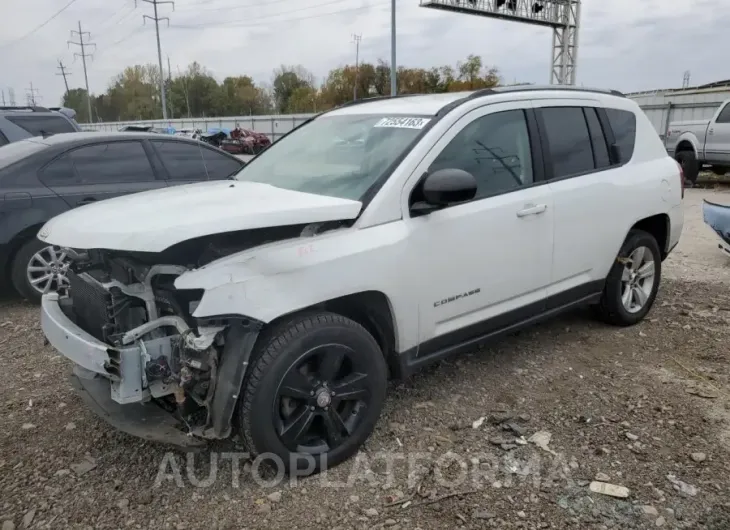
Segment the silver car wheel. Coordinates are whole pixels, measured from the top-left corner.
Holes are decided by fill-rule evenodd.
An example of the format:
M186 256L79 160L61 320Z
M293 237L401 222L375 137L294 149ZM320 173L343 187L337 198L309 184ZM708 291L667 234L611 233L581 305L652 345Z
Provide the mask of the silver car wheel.
M622 282L622 303L625 309L630 313L637 313L645 306L651 295L654 286L656 271L656 266L651 250L645 246L641 246L634 250L629 256L624 265L621 282Z
M58 290L59 287L67 285L68 281L66 275L70 262L66 252L57 250L52 246L48 246L41 249L32 256L28 263L26 276L30 286L40 294L44 294Z

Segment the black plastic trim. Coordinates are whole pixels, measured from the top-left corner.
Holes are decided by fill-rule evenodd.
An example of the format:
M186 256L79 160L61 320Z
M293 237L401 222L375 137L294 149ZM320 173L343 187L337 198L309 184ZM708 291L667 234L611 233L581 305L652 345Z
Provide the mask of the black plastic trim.
M222 439L230 436L233 416L242 388L245 375L248 369L250 357L259 335L259 330L251 330L243 324L233 324L229 329L227 334L213 397L209 406L208 417L202 436L211 439Z
M545 299L502 314L495 317L426 341L400 354L401 372L405 378L422 368L450 356L471 351L478 346L498 339L506 335L551 318L566 311L592 304L598 303L606 280L600 280L581 285L549 297Z

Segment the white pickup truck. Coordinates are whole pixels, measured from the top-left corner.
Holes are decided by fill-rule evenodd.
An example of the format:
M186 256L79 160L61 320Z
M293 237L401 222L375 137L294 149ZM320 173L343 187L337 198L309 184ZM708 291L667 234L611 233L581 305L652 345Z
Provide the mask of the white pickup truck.
M695 183L702 165L709 165L711 171L718 175L723 175L730 170L730 99L722 103L711 120L698 120L669 122L666 147L669 154L675 158L682 166L686 180Z

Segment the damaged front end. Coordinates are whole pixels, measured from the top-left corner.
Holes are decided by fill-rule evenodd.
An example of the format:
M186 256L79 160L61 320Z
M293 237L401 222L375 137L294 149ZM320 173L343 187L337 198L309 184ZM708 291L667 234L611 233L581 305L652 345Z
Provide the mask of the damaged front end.
M718 245L719 249L724 253L730 255L730 206L717 204L704 200L702 206L704 222L720 237L721 241Z
M207 238L159 254L93 250L71 253L73 259L68 271L68 285L61 292L44 295L42 302L42 328L50 344L74 363L73 383L89 406L104 419L122 431L147 439L182 446L203 445L206 439L220 439L230 436L232 418L249 358L262 323L242 316L229 316L213 319L197 319L192 316L204 291L175 289L174 282L177 277L220 257L266 242L301 235L302 225L241 233L233 241Z

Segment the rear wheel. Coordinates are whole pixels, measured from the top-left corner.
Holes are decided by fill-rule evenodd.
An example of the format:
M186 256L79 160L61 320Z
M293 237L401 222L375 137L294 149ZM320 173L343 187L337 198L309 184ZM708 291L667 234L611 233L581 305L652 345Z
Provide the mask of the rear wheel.
M642 320L652 307L657 294L661 276L661 257L660 250L655 238L650 234L641 230L631 230L620 250L615 262L608 275L600 303L596 308L599 315L603 320L613 325L624 326L634 325Z
M682 167L685 180L691 182L693 186L696 182L699 174L700 166L694 151L681 151L676 154L676 159Z
M34 303L39 303L43 294L50 292L55 292L58 288L67 284L66 274L70 261L66 253L34 238L23 244L14 257L11 267L11 280L14 287L21 296Z
M243 386L242 399L239 405L239 426L243 440L253 456L260 455L264 461L301 475L316 473L335 466L354 455L372 432L379 416L386 395L387 369L383 354L374 338L359 324L338 314L322 312L296 317L282 324L266 335L252 355L252 362Z

